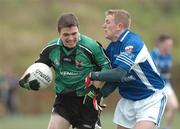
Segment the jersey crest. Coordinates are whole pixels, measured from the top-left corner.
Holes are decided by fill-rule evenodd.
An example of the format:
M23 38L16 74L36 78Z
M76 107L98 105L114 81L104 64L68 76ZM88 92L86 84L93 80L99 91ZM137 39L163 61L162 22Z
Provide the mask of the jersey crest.
M130 53L133 51L133 46L126 46L125 48L125 52Z
M82 69L83 63L82 61L78 60L76 60L76 68L81 69Z

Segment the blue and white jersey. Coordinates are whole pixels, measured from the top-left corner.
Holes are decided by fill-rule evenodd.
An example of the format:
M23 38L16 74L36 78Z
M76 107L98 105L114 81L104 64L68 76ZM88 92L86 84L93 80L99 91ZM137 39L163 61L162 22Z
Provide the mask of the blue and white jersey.
M150 53L157 68L161 75L161 76L165 81L166 82L170 83L168 82L170 82L171 74L170 72L172 68L172 57L170 53L164 54L165 55L160 54L160 52L158 48L156 48L152 50L151 53Z
M125 78L121 79L119 83L119 92L121 95L123 97L134 101L143 99L148 97L154 93L156 91L164 88L164 82L155 66L151 57L144 43L140 37L136 34L128 30L125 30L120 36L117 42L113 42L109 44L106 51L108 56L111 61L113 69L114 68L121 67L127 70L129 72L128 73Z

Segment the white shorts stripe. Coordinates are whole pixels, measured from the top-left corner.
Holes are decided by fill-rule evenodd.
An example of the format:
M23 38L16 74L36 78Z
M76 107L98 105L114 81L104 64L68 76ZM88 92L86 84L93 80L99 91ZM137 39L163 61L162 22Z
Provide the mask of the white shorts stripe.
M161 101L161 104L158 116L157 123L155 124L159 125L161 119L164 111L165 109L165 105L167 101L167 96L163 93L164 96Z

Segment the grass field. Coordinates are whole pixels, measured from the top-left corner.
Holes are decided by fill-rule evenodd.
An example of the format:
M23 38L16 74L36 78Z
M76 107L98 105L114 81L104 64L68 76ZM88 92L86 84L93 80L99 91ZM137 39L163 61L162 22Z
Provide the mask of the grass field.
M0 129L46 129L49 120L49 116L48 114L44 114L42 115L24 115L8 116L0 117ZM103 129L114 129L117 127L112 123L113 113L109 112L111 113L103 113L102 115L102 119ZM173 125L172 129L179 129L180 125L180 114L177 114L177 115L173 123Z

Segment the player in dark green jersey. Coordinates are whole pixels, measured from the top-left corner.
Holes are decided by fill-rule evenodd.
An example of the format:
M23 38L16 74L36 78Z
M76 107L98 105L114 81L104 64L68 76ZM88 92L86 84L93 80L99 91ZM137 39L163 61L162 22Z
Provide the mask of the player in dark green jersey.
M71 13L66 13L61 16L58 21L58 27L59 37L49 42L47 46L43 49L38 60L36 62L44 63L53 68L55 72L55 84L54 88L56 93L55 101L53 107L51 118L49 122L48 129L69 129L71 125L76 128L81 129L95 129L95 124L98 118L98 111L94 109L92 102L90 105L82 104L85 97L85 77L92 71L96 68L102 71L105 71L111 68L110 63L103 50L101 46L94 40L86 36L79 33L79 24L77 19L75 15ZM35 80L33 85L29 84L31 89L38 90L38 84ZM24 88L25 81L23 81L28 79L26 78L19 81L20 86ZM95 82L94 85L99 84L102 82Z

